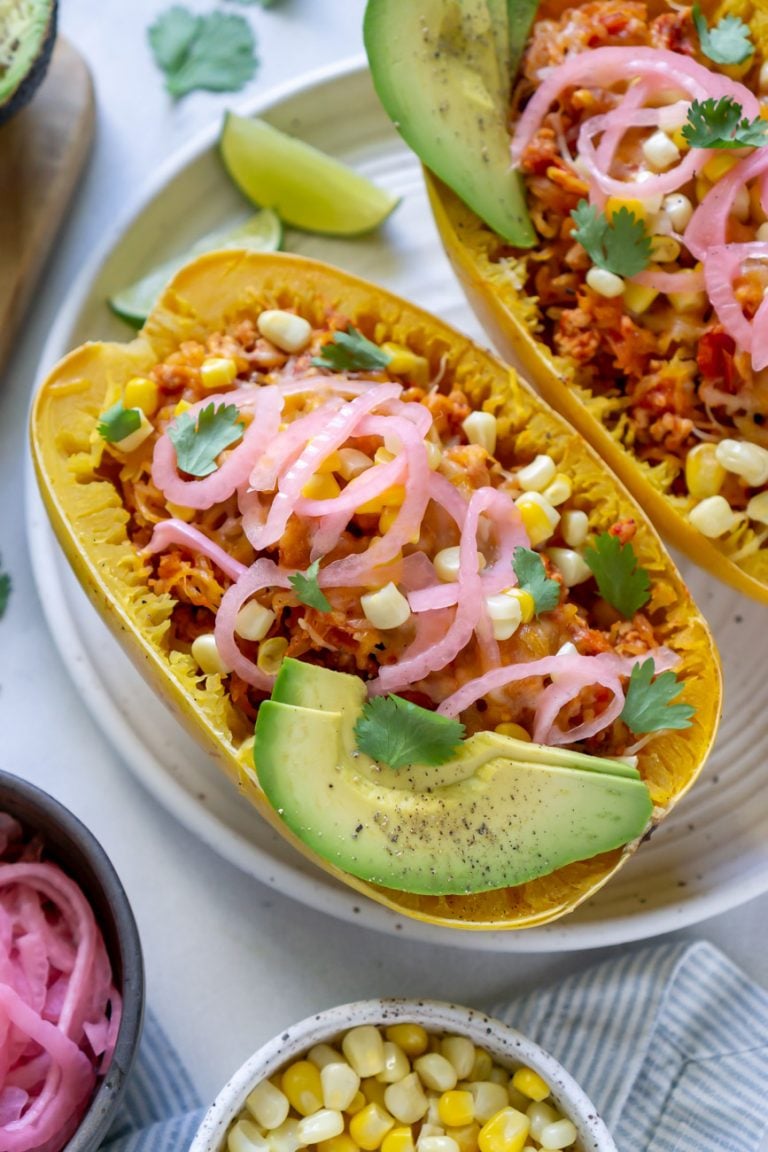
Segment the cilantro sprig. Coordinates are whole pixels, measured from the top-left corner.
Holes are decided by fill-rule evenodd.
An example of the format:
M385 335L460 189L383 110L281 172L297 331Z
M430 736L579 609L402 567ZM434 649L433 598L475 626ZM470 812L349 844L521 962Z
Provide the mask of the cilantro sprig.
M708 98L702 101L694 100L690 105L686 122L682 128L682 135L692 148L731 149L762 146L767 143L768 123L759 116L751 121L742 115L742 106L730 96L724 96L718 99Z
M750 27L736 16L726 15L715 25L710 28L698 4L692 7L692 15L699 38L702 53L716 63L728 65L743 63L754 51Z
M176 451L177 461L180 470L192 476L201 477L207 476L216 470L218 454L242 437L244 428L237 406L222 404L217 407L212 402L198 413L197 419L189 413L183 413L168 426L168 435Z
M682 691L684 686L672 671L665 671L654 678L655 667L653 659L649 658L641 664L636 664L632 669L621 717L631 731L638 734L667 729L683 729L689 727L696 709L686 703L671 703Z
M413 764L436 766L444 763L454 755L464 736L464 725L458 720L440 715L395 695L373 697L365 703L354 729L357 748L375 760L397 769Z
M366 338L354 326L349 326L346 331L337 331L331 340L323 346L321 355L312 359L312 365L334 371L379 370L387 367L392 358L391 354Z
M97 431L102 438L109 443L118 443L138 429L141 425L141 413L139 409L133 408L125 409L122 400L118 400L113 406L103 413L97 427Z
M316 559L304 572L298 572L289 577L289 581L299 601L304 604L323 612L328 612L332 610L332 606L319 586L318 577L320 560Z
M572 235L584 248L595 266L621 276L631 277L643 271L651 262L651 238L646 231L644 223L624 206L609 219L601 210L582 199L570 214L576 225Z
M197 89L221 92L239 90L254 76L258 64L254 34L243 16L215 11L207 15L196 15L180 5L175 5L160 14L148 31L149 42L157 65L165 74L167 91L177 99Z
M529 592L534 601L536 616L556 607L560 598L560 582L547 577L542 557L536 552L521 546L514 550L512 563L520 589Z
M619 538L605 531L596 537L592 546L585 549L584 558L595 577L600 595L628 620L650 600L650 579L647 571L639 565L635 550L630 542L622 544Z
M0 568L0 619L2 619L7 609L9 599L12 587L12 583L10 575Z

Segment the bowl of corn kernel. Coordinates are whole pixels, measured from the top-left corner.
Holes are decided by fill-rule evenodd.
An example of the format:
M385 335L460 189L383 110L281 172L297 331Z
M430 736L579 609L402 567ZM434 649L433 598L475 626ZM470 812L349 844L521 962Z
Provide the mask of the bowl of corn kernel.
M617 1152L615 1143L591 1101L564 1068L537 1044L500 1021L471 1008L425 1000L384 999L363 1001L330 1009L291 1026L254 1053L224 1086L205 1117L188 1152L393 1152Z

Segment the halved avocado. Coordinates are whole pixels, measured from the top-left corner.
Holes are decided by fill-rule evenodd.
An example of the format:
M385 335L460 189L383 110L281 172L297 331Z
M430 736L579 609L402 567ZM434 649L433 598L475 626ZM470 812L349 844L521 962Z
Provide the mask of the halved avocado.
M631 766L563 750L544 748L491 732L477 733L461 743L451 759L438 766L414 764L395 770L368 757L354 745L354 727L366 695L360 679L293 660L284 663L271 700L260 705L255 731L254 760L260 784L278 815L304 844L338 868L367 881L396 890L433 895L481 892L523 883L636 840L647 828L653 811L648 789Z
M0 125L30 101L46 74L56 38L57 0L0 0Z

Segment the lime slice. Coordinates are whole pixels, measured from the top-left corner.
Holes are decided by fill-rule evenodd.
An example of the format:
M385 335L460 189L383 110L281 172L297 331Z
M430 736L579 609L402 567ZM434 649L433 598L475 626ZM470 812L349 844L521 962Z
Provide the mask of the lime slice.
M280 248L282 240L282 224L277 214L269 209L264 209L243 222L208 234L196 242L183 253L170 259L152 270L145 276L109 298L109 306L119 316L134 326L141 327L161 292L177 271L193 258L211 251L233 248L241 248L252 251L274 251Z
M352 169L311 146L281 132L262 120L242 117L230 112L226 115L220 139L220 150L223 162L230 176L245 196L255 204L274 209L286 224L301 230L339 236L351 236L370 231L382 223L399 203L399 198L380 188Z

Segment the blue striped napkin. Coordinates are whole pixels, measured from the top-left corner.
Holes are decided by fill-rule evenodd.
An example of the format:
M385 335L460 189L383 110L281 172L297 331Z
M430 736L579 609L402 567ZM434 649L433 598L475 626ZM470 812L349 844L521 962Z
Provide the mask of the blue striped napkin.
M492 1013L543 1045L569 1070L599 1109L623 1152L757 1152L768 1126L768 992L754 984L717 949L705 943L662 944L615 956L554 986L496 1004ZM186 1152L204 1113L188 1075L153 1015L148 1013L140 1053L119 1115L102 1152Z

